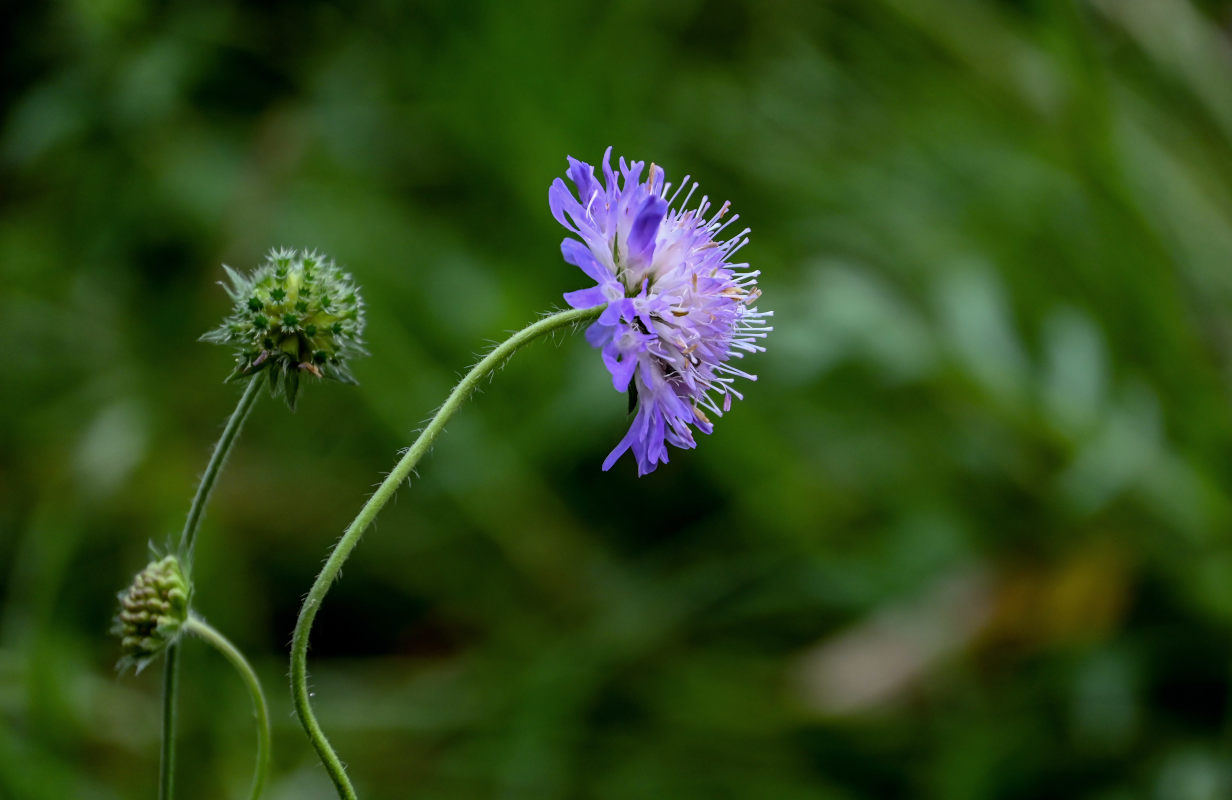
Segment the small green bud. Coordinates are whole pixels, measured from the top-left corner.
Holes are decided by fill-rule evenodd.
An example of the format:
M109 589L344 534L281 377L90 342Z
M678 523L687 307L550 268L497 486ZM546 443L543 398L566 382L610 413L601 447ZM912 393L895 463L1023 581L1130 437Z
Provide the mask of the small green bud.
M225 266L231 285L223 284L237 305L222 326L200 337L205 341L233 346L236 350L236 368L227 380L239 380L266 370L271 393L284 396L292 410L298 397L301 374L353 383L348 360L366 354L363 346L364 304L353 278L320 253L285 250L272 251L264 264L247 277Z
M129 588L119 593L120 607L111 630L121 638L122 656L117 666L122 670L133 666L138 673L177 639L188 614L191 589L175 556L167 556L158 561L152 562L137 574Z

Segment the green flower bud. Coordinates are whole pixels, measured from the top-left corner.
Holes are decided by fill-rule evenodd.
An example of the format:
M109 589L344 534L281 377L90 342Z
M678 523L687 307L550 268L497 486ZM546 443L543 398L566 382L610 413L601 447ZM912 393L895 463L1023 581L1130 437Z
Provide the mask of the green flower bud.
M284 250L271 251L265 263L247 277L224 265L231 285L222 284L236 305L220 327L202 336L201 340L235 347L236 367L227 380L241 380L265 370L271 394L284 396L289 406L294 410L303 374L355 384L348 360L366 354L361 340L365 322L362 299L351 276L337 267L333 261L317 252Z
M129 588L119 593L120 607L113 624L112 633L120 636L123 655L117 666L122 670L132 666L139 672L159 655L165 648L176 640L187 617L191 590L175 556L167 556L158 561L152 562L137 574Z

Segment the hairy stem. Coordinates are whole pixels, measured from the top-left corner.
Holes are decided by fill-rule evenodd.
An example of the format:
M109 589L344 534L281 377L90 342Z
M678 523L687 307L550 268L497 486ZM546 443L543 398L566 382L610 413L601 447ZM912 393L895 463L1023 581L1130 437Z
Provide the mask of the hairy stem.
M162 701L162 731L160 757L159 796L160 800L172 800L174 793L173 788L175 760L175 737L177 717L177 704L179 661L178 646L171 644L165 651L163 690Z
M260 380L262 376L259 374L250 379L240 400L228 421L217 443L199 484L181 534L179 546L179 558L186 568L191 568L191 558L196 537L206 504L228 455L260 393Z
M178 550L179 559L185 571L191 570L193 548L206 504L228 455L260 392L260 375L251 378L216 445L199 483L181 534ZM159 800L172 800L174 793L174 777L179 659L178 645L173 643L167 649L165 655L162 706L162 724L159 791Z
M196 615L190 615L184 626L184 630L207 642L224 655L237 671L248 689L253 703L257 724L257 739L256 764L249 799L256 800L262 793L269 769L271 736L267 703L256 674L238 649L218 631Z
M482 380L489 376L520 348L544 334L594 319L602 312L602 306L590 309L562 311L543 318L514 334L488 354L462 378L433 417L357 515L335 546L302 605L293 636L291 658L292 697L300 722L326 768L341 798L355 800L356 794L341 761L323 733L310 705L306 663L310 630L318 610L330 586L367 528L432 445L447 423Z

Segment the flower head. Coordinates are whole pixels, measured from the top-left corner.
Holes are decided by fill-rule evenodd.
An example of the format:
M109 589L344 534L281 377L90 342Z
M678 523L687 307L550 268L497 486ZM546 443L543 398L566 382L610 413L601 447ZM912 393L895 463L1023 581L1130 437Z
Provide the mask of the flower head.
M119 593L120 609L114 620L112 632L120 636L123 655L117 666L122 669L132 666L139 672L160 654L165 648L176 640L187 617L191 590L175 556L166 556L160 560L152 562L137 574L129 588Z
M630 430L602 464L607 471L626 450L631 450L642 476L668 461L666 443L681 448L695 448L693 429L710 434L713 425L706 412L719 416L730 408L732 397L743 397L732 385L736 378L756 379L730 363L746 353L765 350L759 343L770 329L764 322L773 312L760 312L753 306L760 294L756 280L759 272L731 260L747 241L748 228L721 241L720 235L739 215L728 216L728 202L713 211L707 197L688 207L697 185L686 177L672 195L660 167L619 159L619 175L611 168L609 147L602 159L603 182L596 178L593 167L570 157L567 174L576 191L557 178L549 189L549 205L557 221L577 237L562 241L562 256L597 282L594 287L565 294L565 300L576 309L607 306L585 334L592 346L599 348L617 391L628 391L635 414Z
M334 264L333 260L316 252L285 250L271 251L265 263L247 277L224 265L231 286L224 285L235 306L221 326L201 336L201 340L236 347L236 367L227 380L238 380L265 371L272 394L283 395L292 410L296 404L302 374L354 384L348 360L364 354L362 335L365 322L362 299L352 277Z

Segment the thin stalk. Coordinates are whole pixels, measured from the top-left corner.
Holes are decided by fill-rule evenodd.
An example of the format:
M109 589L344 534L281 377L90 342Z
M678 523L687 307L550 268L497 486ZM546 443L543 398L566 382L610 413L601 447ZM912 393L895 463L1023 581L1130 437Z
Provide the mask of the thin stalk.
M494 349L469 371L454 388L435 415L362 508L335 546L302 605L293 636L291 658L292 696L300 722L323 763L341 798L355 800L356 794L342 763L325 736L311 708L307 680L306 658L311 627L324 597L347 559L374 518L389 501L469 395L488 377L519 349L542 335L597 318L604 308L563 311L547 316L519 331Z
M190 615L182 629L207 642L224 655L237 671L248 689L253 703L257 724L257 740L256 763L249 800L257 800L262 792L269 772L271 736L267 704L257 676L240 651L218 631L196 615Z
M168 646L165 652L162 713L162 731L160 757L159 796L160 800L171 800L173 796L173 783L175 767L175 737L177 717L177 696L178 692L179 656L178 646L173 644Z
M227 422L198 485L179 542L178 555L185 572L191 571L193 549L206 504L224 464L260 392L260 374L252 378ZM162 706L162 730L160 756L159 800L174 800L174 782L179 658L178 645L173 643L167 649L165 655Z
M179 546L179 556L186 569L191 568L191 558L196 537L206 504L229 453L260 393L262 375L258 374L249 380L244 392L220 436L199 484L181 534Z

